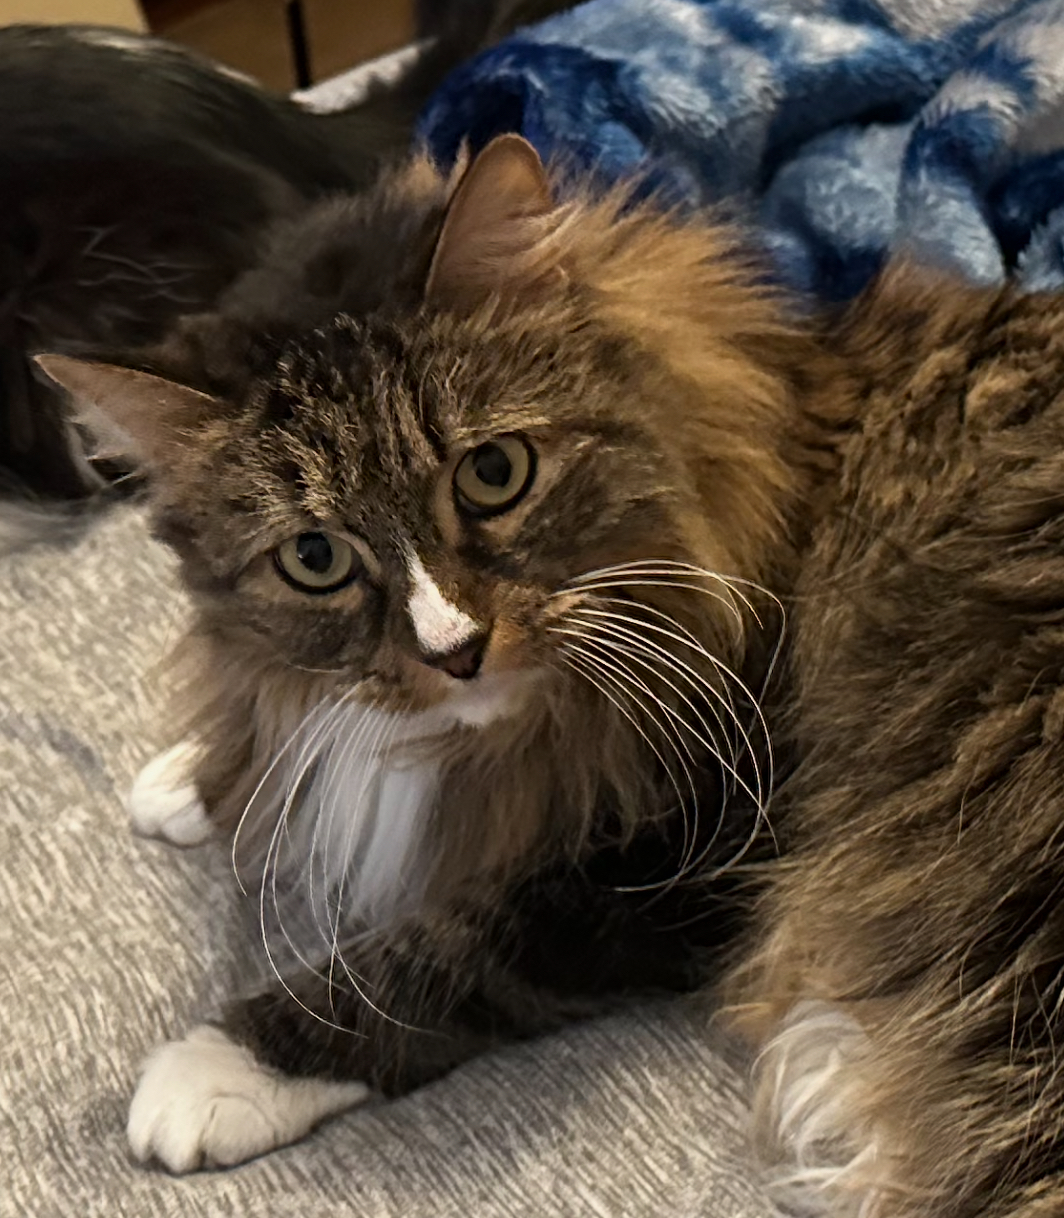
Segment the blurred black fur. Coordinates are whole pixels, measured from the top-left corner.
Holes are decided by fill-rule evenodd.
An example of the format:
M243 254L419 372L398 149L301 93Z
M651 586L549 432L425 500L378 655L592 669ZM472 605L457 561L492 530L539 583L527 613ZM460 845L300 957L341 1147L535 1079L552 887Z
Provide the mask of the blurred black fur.
M130 347L159 340L179 315L205 310L236 277L256 262L267 228L325 195L357 193L374 180L381 165L406 151L418 112L450 68L517 27L571 5L533 0L456 0L419 6L421 49L394 82L376 84L363 99L337 114L318 114L184 49L150 37L97 27L16 25L0 29L0 160L4 187L0 200L0 487L25 499L79 501L122 472L87 462L67 422L62 394L31 371L35 351ZM43 514L13 506L0 514L16 542L38 532Z

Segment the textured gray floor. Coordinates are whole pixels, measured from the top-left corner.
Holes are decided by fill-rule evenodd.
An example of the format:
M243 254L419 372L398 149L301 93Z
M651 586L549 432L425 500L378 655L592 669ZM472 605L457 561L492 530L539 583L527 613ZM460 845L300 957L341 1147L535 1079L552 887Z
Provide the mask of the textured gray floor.
M183 853L132 838L120 802L132 774L151 751L151 670L182 617L168 559L147 536L137 513L126 510L105 521L70 549L40 548L0 561L0 1217L5 1218L142 1218L228 1215L386 1218L643 1218L726 1218L770 1214L745 1152L740 1082L699 1004L686 1001L587 1026L481 1060L405 1101L363 1110L322 1129L310 1141L228 1173L174 1179L131 1163L122 1129L137 1063L151 1044L184 1028L197 1010L217 998L233 961L225 951L254 952L254 943L218 948L228 909L225 864L206 848Z

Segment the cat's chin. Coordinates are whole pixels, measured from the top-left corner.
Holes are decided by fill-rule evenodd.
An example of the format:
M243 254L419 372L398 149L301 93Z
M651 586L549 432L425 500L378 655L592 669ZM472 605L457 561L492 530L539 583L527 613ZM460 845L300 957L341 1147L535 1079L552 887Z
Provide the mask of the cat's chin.
M520 716L547 681L550 669L540 666L483 673L470 680L457 680L434 673L404 673L401 683L383 682L373 676L361 683L357 695L358 702L375 711L401 717L418 726L418 734L433 735L458 727L482 728Z
M534 688L543 676L542 670L531 669L485 674L469 682L452 682L452 687L434 709L436 713L458 725L476 728L486 727L493 723L516 716L525 708Z

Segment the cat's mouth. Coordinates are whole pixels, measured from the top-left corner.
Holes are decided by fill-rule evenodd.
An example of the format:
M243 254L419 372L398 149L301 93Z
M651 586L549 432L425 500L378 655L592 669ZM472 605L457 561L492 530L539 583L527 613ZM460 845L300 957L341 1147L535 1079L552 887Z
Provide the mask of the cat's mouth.
M378 671L361 683L360 699L371 703L379 709L406 716L425 716L435 730L445 731L454 727L482 728L499 721L514 718L525 709L546 677L547 668L535 667L481 673L469 680L443 679L440 675L411 664L397 677L388 678Z
M528 669L481 674L471 681L451 682L438 706L441 714L452 716L455 723L465 726L482 727L499 720L512 717L522 710L532 695L534 687L543 675L540 669Z

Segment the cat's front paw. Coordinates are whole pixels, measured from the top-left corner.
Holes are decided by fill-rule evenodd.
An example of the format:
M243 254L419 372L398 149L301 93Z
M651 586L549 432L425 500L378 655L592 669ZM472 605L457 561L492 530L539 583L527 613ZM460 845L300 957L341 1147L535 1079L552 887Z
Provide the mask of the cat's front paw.
M194 747L186 742L164 752L145 765L135 779L129 795L127 805L134 831L142 836L160 839L182 847L201 844L213 836L214 831L203 804L189 776L195 753Z
M371 1095L366 1085L286 1076L262 1066L247 1048L236 1043L218 1028L205 1025L194 1028L183 1040L167 1043L153 1052L146 1062L130 1108L127 1132L133 1154L140 1162L155 1158L173 1173L185 1173L203 1167L230 1167L304 1137L319 1122L364 1102Z

